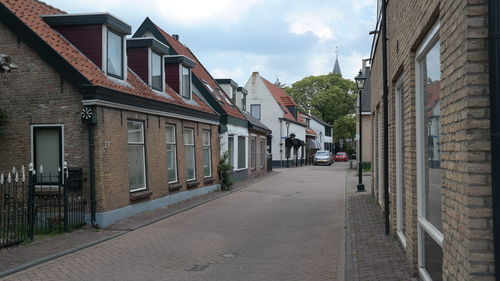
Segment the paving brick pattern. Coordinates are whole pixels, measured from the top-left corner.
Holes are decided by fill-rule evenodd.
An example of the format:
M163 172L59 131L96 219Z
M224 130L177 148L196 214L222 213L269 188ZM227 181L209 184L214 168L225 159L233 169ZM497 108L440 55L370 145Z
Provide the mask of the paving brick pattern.
M131 232L117 238L12 275L3 280L315 280L343 280L344 256L344 182L347 166L335 167L305 167L282 170L276 175L240 191Z
M409 268L406 264L403 251L396 242L394 236L386 236L384 232L384 219L382 210L376 203L371 191L370 176L363 176L366 192L356 192L358 177L351 172L347 179L350 183L347 187L347 218L346 223L350 224L347 228L346 238L348 242L352 240L352 247L347 246L347 258L352 260L347 261L346 274L349 278L345 280L361 280L365 281L392 280L398 281L409 280L413 280Z

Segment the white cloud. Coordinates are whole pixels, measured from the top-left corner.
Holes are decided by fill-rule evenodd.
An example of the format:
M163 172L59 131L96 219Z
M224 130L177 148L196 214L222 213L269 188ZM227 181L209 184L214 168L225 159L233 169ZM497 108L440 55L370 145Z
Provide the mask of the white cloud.
M255 5L265 1L263 0L187 0L153 0L152 3L156 10L164 18L179 24L188 25L194 25L202 23L219 23L223 25L236 22L244 15Z
M321 40L333 39L334 35L332 29L328 25L326 21L318 20L318 18L314 16L310 15L294 15L286 18L286 21L290 24L289 32L296 34L303 34L308 32L312 32L312 33Z

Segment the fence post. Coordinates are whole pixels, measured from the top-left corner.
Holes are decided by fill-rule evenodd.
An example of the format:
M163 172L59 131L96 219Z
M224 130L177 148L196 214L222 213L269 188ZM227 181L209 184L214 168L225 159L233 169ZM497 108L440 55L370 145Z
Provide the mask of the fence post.
M60 176L63 182L64 205L64 228L67 233L69 230L69 204L68 199L69 201L68 190L69 184L67 163L65 160L62 172Z
M33 240L34 236L35 213L35 189L36 175L36 171L32 163L30 163L29 166L28 192L28 236L29 240Z

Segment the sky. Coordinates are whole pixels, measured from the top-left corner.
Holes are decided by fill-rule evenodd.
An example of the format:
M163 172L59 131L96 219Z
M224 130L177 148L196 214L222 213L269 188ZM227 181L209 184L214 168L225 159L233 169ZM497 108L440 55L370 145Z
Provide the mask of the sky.
M344 77L352 80L361 67L361 59L369 58L372 41L372 37L367 33L375 28L376 16L376 0L186 0L88 0L84 1L44 0L48 4L71 13L108 12L132 26L132 35L147 16L170 34L179 34L181 42L190 48L201 62L215 78L231 78L241 86L245 85L252 72L257 71L265 78L273 82L278 78L283 83L289 85L308 76L326 74L332 71L334 65L337 46L340 66Z

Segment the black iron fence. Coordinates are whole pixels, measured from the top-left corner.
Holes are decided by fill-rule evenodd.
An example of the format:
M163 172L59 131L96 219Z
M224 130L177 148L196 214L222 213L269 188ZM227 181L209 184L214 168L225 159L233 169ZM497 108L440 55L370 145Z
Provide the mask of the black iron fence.
M27 239L32 240L35 235L70 231L85 224L85 199L82 186L82 169L67 168L66 162L64 168L48 172L43 170L43 166L38 167L38 171L30 165L27 176L24 166L17 172L15 168L5 175L0 173L0 247L5 247L22 242Z

